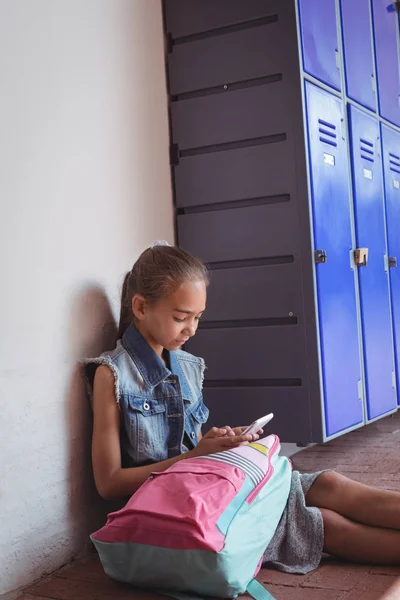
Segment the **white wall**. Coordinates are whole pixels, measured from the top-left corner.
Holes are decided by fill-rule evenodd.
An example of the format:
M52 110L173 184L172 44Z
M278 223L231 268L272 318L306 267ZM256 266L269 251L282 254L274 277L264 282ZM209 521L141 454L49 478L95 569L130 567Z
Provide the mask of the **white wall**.
M122 277L140 253L153 239L174 239L168 149L168 129L161 8L160 0L0 0L0 272L0 593L14 589L63 564L80 550L103 510L93 490L89 458L90 419L77 362L82 356L96 354L112 343Z

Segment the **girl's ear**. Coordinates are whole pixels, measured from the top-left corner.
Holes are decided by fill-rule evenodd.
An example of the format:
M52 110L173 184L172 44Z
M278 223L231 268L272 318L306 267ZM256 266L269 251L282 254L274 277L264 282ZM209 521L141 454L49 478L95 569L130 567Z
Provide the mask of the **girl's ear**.
M136 294L135 294L132 299L132 311L134 316L139 320L143 320L145 316L145 305L146 303L144 297L140 295Z

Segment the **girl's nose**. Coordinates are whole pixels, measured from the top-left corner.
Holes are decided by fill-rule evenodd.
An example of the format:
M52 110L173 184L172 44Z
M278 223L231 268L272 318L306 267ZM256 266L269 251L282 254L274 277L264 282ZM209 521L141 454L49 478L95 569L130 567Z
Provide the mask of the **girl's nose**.
M185 329L185 334L189 336L189 337L193 337L195 335L197 327L195 326L197 325L190 323L192 324L187 324L187 326Z

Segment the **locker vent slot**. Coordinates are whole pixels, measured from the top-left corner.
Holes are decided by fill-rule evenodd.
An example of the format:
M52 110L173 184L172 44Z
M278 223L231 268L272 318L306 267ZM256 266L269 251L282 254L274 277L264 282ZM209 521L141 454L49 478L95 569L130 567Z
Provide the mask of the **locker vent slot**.
M390 168L393 172L400 173L400 158L399 156L392 153L389 153L389 158Z
M333 140L337 139L336 129L335 125L327 121L318 118L319 127L318 129L320 134L320 138L319 136L320 141L334 147L337 147L337 143Z
M280 203L288 202L290 199L290 195L283 195L275 196L252 198L208 204L177 208L177 215L194 214L214 211L218 211L226 209L233 209Z
M263 266L272 266L284 264L290 264L294 263L294 255L288 255L286 256L279 256L258 258L248 259L234 260L214 262L209 262L208 265L212 270L229 269L245 268Z
M320 136L320 141L334 147L337 147L337 143L330 140L326 138L324 138Z
M299 378L287 378L283 379L234 379L214 380L206 379L202 387L211 389L214 388L247 388L270 387L302 387L302 380Z
M236 90L254 87L261 85L269 84L282 81L283 77L282 73L277 73L277 74L244 80L237 82L220 84L220 85L183 93L171 96L171 101L174 102L188 100L205 96L231 92Z
M336 134L332 132L325 129L319 128L320 133L322 134L333 138L336 139Z
M371 142L363 138L360 138L360 144L361 158L368 161L373 163L375 154L374 148L374 144Z
M254 138L232 142L228 142L194 148L180 151L180 158L188 157L202 154L213 153L228 150L240 149L242 148L262 145L283 142L281 141L286 141L287 137L285 133L268 136Z
M200 321L199 325L199 329L221 329L244 328L263 327L297 325L298 321L297 317L278 317L276 318L250 319L234 320L204 321Z
M370 148L374 148L374 144L363 138L360 138L361 145L362 144L363 144L370 147Z
M318 119L318 123L333 130L336 130L336 126L333 124L324 120L320 119Z
M273 14L271 15L250 20L235 24L224 26L185 36L178 37L172 40L171 41L171 51L174 45L186 43L222 35L233 33L278 22L278 14Z

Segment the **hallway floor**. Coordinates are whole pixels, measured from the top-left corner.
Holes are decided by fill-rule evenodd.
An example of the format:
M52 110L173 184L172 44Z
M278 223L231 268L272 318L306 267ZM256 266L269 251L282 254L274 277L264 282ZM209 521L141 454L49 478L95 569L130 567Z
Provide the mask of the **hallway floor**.
M400 491L400 413L322 445L316 445L293 456L294 467L303 472L311 472L325 468L332 468L360 482L394 490ZM326 557L318 570L306 576L289 575L265 569L260 572L259 579L278 600L400 600L400 567L384 567L352 565ZM71 563L49 576L29 586L17 596L15 600L129 600L161 600L166 597L152 594L113 582L104 574L94 554L91 558Z

